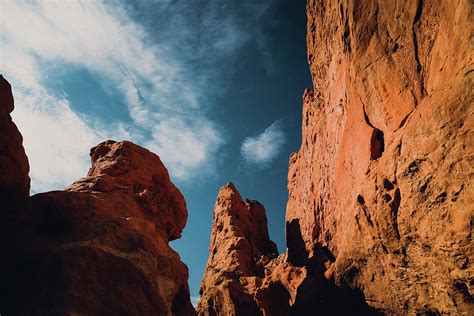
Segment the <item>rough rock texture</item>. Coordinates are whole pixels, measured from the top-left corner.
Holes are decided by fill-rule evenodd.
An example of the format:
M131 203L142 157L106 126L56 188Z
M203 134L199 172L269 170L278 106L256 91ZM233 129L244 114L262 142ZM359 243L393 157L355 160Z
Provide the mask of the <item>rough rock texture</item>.
M167 171L158 156L130 142L106 141L91 149L92 166L87 176L77 181L64 190L38 194L29 198L28 162L21 143L22 138L8 114L14 109L10 85L1 77L0 82L0 146L0 188L2 211L8 212L3 221L6 225L4 242L7 256L2 258L2 292L0 312L9 315L194 315L194 310L191 304L187 282L188 270L175 251L170 248L169 241L179 238L187 220L186 202L180 192L171 182Z
M361 314L370 314L371 311L360 296L352 292L344 293L330 282L324 273L331 263L332 257L325 256L325 249L321 249L321 255L300 263L292 253L288 252L277 257L276 245L269 239L265 211L262 205L256 201L246 200L245 204L233 183L229 183L220 189L215 206L210 245L210 253L200 291L201 299L196 309L199 315L266 315L312 315L316 309L321 313L338 314L348 311Z
M239 193L231 182L220 189L215 205L210 247L210 253L200 291L202 296L197 308L198 313L202 315L259 315L259 308L254 297L257 289L260 285L265 274L264 267L269 261L277 256L277 249L275 244L269 239L267 227L267 220L263 206L256 201L248 200L244 203Z
M203 315L245 315L252 314L275 315L353 314L426 315L438 314L473 315L474 253L472 234L474 194L471 184L474 164L473 137L474 124L472 82L474 76L472 55L473 2L468 0L444 1L399 0L343 1L309 0L307 8L308 24L308 55L314 88L306 91L303 98L303 135L300 151L291 155L288 178L289 197L286 218L287 252L269 261L265 260L263 268L255 270L245 268L259 260L252 260L251 241L242 234L235 235L234 211L246 209L225 192L235 192L234 187L225 187L219 196L214 217L210 257L201 288L202 299L197 312ZM250 220L238 224L238 231L247 231Z
M310 1L308 5L308 55L315 88L304 93L303 136L301 150L291 157L288 178L289 198L286 217L287 225L288 253L293 255L292 261L301 266L309 258L321 255L322 248L334 259L325 273L337 285L361 291L369 305L389 314L441 313L454 314L472 314L474 310L472 222L474 195L471 185L473 169L473 120L472 1Z

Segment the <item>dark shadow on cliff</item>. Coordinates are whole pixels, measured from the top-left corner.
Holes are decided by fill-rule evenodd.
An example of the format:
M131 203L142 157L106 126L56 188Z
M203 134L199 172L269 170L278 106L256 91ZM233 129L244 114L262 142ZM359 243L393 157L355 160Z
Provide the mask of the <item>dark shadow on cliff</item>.
M383 315L371 307L367 304L363 293L358 289L354 289L345 285L336 285L333 280L329 280L325 275L328 266L334 263L337 260L328 247L317 243L314 246L314 254L309 258L302 236L299 221L296 219L286 223L286 228L288 248L288 261L293 265L306 267L308 275L298 288L295 302L289 311L289 315L333 315Z
M289 315L299 316L310 315L384 315L372 308L366 303L363 293L359 290L355 290L347 287L337 286L332 282L325 279L324 275L318 275L307 279L300 285L295 304L291 307Z
M308 253L305 246L305 243L302 236L299 221L299 219L294 219L290 222L286 222L286 242L288 250L288 262L295 266L300 267L304 266L306 264L308 257Z

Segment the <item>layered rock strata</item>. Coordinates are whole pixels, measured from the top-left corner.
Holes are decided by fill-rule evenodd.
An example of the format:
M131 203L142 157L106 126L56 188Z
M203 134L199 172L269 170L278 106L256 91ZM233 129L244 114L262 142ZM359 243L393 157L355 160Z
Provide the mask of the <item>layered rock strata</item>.
M192 315L194 311L190 301L188 285L188 269L179 256L169 245L169 241L179 238L187 220L186 202L180 192L171 182L167 171L158 156L143 148L129 142L106 141L91 149L92 166L87 176L75 182L63 191L56 191L38 194L28 198L29 185L27 160L21 145L21 137L9 117L2 117L2 129L8 128L0 138L1 142L7 141L6 152L2 152L0 180L2 195L15 197L15 207L7 219L7 243L9 256L6 261L4 289L9 295L2 303L2 312L13 315ZM1 115L11 112L13 104L10 87L1 81Z

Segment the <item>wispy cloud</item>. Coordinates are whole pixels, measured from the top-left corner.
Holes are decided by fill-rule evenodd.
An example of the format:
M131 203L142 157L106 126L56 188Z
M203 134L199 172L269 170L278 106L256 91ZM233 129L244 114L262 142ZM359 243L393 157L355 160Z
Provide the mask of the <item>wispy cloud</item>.
M241 152L242 156L247 163L265 166L274 160L281 151L282 147L286 141L286 136L283 130L283 125L281 120L278 120L265 129L263 133L253 137L247 137L243 142L241 146Z
M33 191L39 191L61 187L84 174L88 167L88 149L105 138L131 138L156 150L176 178L187 179L205 162L207 157L222 143L217 127L203 115L182 115L202 111L199 92L182 76L185 67L167 51L166 45L160 46L149 41L149 36L142 27L131 21L120 7L107 7L99 1L46 1L35 3L10 1L1 3L0 36L0 70L13 85L16 102L14 118L24 136L24 143L30 160ZM94 125L73 111L68 98L59 98L46 87L45 82L54 74L49 72L46 63L57 63L90 69L101 81L117 87L124 99L133 122L131 126L118 123L111 126L100 123L99 117ZM150 131L154 137L147 139L131 130L140 128ZM184 125L187 129L182 133Z
M59 188L85 174L89 164L88 152L90 147L107 138L118 139L127 138L151 149L161 157L174 179L185 181L203 173L213 173L215 154L225 142L221 129L208 113L216 105L210 100L225 88L225 79L215 80L230 69L229 65L239 52L258 32L258 18L268 9L268 4L253 5L251 0L238 4L223 4L219 1L212 1L190 7L189 1L158 2L86 1L73 0L23 1L5 1L0 2L0 71L13 85L16 109L12 115L24 137L24 144L29 157L33 192ZM70 68L87 69L104 89L112 87L126 107L131 121L108 121L101 117L85 116L77 112L78 105L65 94L57 93L57 86L50 85L51 78L61 81L61 70ZM151 16L133 16L134 11Z

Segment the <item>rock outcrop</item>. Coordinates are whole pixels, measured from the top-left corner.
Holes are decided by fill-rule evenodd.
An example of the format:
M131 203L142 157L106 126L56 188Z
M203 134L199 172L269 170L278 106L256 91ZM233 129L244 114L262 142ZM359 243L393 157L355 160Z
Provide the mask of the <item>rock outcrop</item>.
M254 272L252 282L240 276L240 268L225 273L230 258L248 257L248 249L216 247L216 240L226 240L222 231L231 231L234 223L217 227L216 212L211 240L211 255L201 289L203 299L197 311L204 315L224 314L245 315L239 312L241 302L233 298L233 288L243 289L249 299L253 296L254 303L245 300L245 306L259 307L256 313L265 315L353 314L429 315L434 314L469 315L473 313L474 254L472 240L474 193L472 189L474 124L472 83L473 75L472 45L473 1L331 1L309 0L307 8L308 26L308 56L314 87L306 91L303 98L303 128L301 149L290 157L286 222L287 252L263 265L264 276ZM222 291L214 286L220 284L237 284ZM269 308L268 302L277 302L277 309ZM239 244L250 244L243 239Z
M470 183L473 170L473 120L472 1L341 1L308 1L308 53L314 88L305 92L303 111L303 136L301 150L291 157L288 177L287 236L295 235L302 236L288 241L288 250L309 258L320 255L320 249L325 248L334 259L325 274L338 285L361 291L369 305L386 313L428 314L433 313L472 314L474 248L472 242L473 192Z
M276 245L269 239L265 209L259 202L247 199L244 203L238 191L231 182L220 189L215 206L209 251L210 253L200 291L201 298L196 310L198 314L203 316L216 315L312 315L315 309L322 313L341 313L347 311L357 313L370 314L371 311L359 295L353 296L353 292L343 293L326 278L324 273L331 263L331 258L323 255L314 257L310 260L299 261L301 257L297 254L290 252L278 256ZM340 303L348 304L349 308ZM324 249L320 249L324 255Z
M239 193L231 182L220 189L215 205L210 247L210 254L200 291L202 296L197 308L198 313L202 315L259 315L259 309L255 297L257 290L260 286L265 275L265 265L278 254L276 246L269 238L267 227L267 220L263 206L256 201L248 200L244 203Z
M179 238L187 220L187 210L185 201L179 190L171 182L166 168L155 154L130 142L106 141L91 149L92 166L86 177L77 181L64 190L38 194L29 198L28 164L21 143L21 137L8 115L12 110L13 100L9 86L2 78L1 87L2 96L0 112L2 121L0 141L7 143L1 157L0 174L2 185L1 195L15 197L15 206L7 218L7 246L9 256L5 261L3 289L8 296L2 297L2 312L11 315L193 315L188 286L188 269L179 256L169 245L169 241Z

